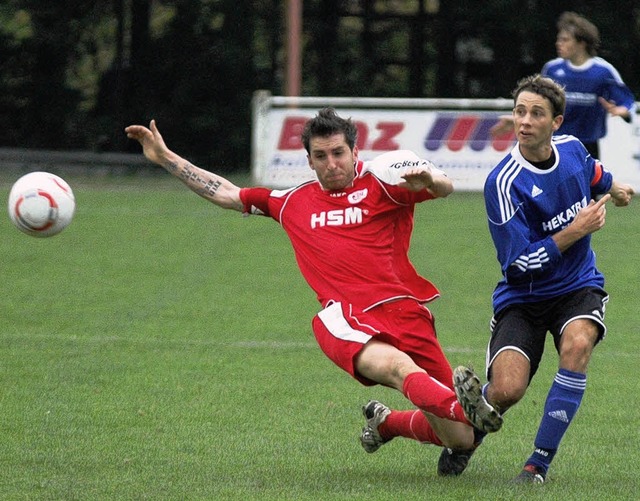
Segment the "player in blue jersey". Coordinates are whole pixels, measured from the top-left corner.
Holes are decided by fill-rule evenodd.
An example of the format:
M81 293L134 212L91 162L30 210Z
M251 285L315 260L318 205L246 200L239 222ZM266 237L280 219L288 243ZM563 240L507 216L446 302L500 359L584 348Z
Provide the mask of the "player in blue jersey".
M556 48L558 57L547 62L542 69L542 75L550 77L564 87L566 98L566 107L562 124L556 134L569 134L578 138L594 158L600 158L598 141L607 134L607 115L618 116L630 123L635 112L635 100L633 94L623 81L619 73L609 62L597 56L600 40L598 28L585 18L573 12L564 12L557 22ZM501 135L506 131L510 131L513 125L509 117L504 117L492 130L493 135Z
M594 347L606 334L604 316L608 295L604 289L604 278L596 266L595 254L591 247L591 235L605 225L606 205L610 199L616 206L628 206L634 192L631 186L617 182L598 160L589 155L582 143L572 135L553 136L562 125L565 96L561 85L539 74L521 80L513 93L515 106L513 112L517 144L486 178L484 193L489 227L501 268L502 278L498 283L492 296L494 313L491 323L491 336L487 352L487 384L481 389L488 402L502 413L522 399L540 363L547 333L551 332L559 358L559 367L549 391L535 441L535 447L516 482L542 483L563 436L577 411L586 387L586 369ZM471 370L459 366L454 372L455 388L461 402L477 399L477 378Z

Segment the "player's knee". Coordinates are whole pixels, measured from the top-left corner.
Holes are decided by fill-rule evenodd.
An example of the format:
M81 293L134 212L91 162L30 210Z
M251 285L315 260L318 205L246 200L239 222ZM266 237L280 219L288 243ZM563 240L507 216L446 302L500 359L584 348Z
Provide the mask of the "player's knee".
M560 353L561 357L570 358L581 358L590 356L594 346L594 342L591 336L573 336L571 339L564 343L562 343Z
M595 344L594 335L585 335L572 336L570 339L565 339L560 348L560 366L578 372L585 372Z
M393 347L384 343L376 342L373 341L368 343L360 353L356 361L356 370L362 375L374 381L397 389L401 391L405 377L410 373L419 369L411 359L405 354Z
M528 385L517 382L511 381L507 383L499 381L493 382L492 380L487 396L490 403L500 411L503 412L514 405L523 398L526 392L527 386Z
M595 322L588 320L581 320L570 323L561 336L560 345L560 354L564 353L569 354L574 353L578 354L591 353L599 337L600 332L598 327Z

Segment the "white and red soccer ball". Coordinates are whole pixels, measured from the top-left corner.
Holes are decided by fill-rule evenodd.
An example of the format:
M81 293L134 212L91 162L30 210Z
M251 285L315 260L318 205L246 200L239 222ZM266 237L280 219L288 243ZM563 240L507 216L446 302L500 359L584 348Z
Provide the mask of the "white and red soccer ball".
M18 179L13 185L10 191L8 203L8 211L12 222L19 230L29 235L37 237L48 237L58 234L70 224L75 212L75 198L72 190L68 183L58 176L47 172L31 172Z

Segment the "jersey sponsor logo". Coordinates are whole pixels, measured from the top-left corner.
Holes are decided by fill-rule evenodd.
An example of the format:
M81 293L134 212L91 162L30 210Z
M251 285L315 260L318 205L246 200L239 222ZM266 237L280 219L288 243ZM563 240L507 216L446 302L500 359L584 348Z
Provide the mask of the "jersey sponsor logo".
M542 223L542 227L543 231L548 232L566 227L575 217L581 209L587 206L587 198L585 197L579 202L577 202L568 208L547 221Z
M389 168L395 169L410 168L418 167L421 165L429 165L430 162L423 160L405 160L401 162L396 162L390 165L389 164Z
M482 151L490 145L495 151L504 151L512 147L515 143L515 135L513 131L501 136L493 138L489 130L500 120L496 114L467 114L439 113L424 141L425 148L430 151L436 151L444 146L451 151L460 151L466 146L475 151Z
M360 190L359 190L348 195L347 200L352 204L356 204L363 200L367 197L368 193L368 189L364 188L366 189Z
M337 209L328 211L324 211L317 213L312 213L310 223L312 229L321 228L327 226L345 226L363 223L363 210L358 207L349 207L344 209Z
M572 104L586 106L590 106L595 104L597 100L598 95L594 93L572 92L566 92L566 102Z

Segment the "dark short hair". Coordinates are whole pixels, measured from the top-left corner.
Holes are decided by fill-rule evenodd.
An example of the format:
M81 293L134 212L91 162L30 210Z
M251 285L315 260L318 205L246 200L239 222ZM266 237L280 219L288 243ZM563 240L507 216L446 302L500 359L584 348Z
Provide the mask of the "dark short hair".
M357 141L357 128L355 124L351 119L345 119L339 116L333 108L328 107L320 110L316 116L306 122L301 137L304 146L308 153L310 153L310 140L314 137L327 137L339 133L344 134L345 140L352 151Z
M558 31L566 31L572 34L575 39L579 42L585 42L585 46L588 53L592 56L596 56L600 43L600 37L598 28L586 18L574 12L564 12L559 18L557 22L557 27Z
M564 87L550 78L538 74L534 74L520 80L512 93L515 103L518 97L524 90L544 97L551 103L553 118L564 114L566 98Z

